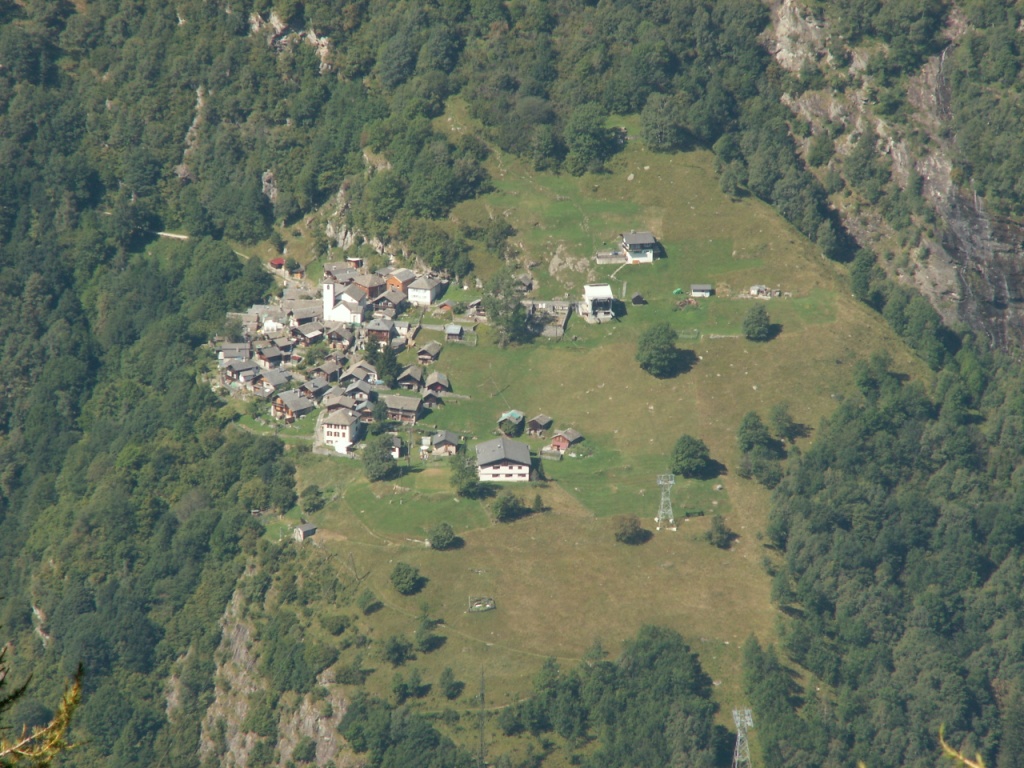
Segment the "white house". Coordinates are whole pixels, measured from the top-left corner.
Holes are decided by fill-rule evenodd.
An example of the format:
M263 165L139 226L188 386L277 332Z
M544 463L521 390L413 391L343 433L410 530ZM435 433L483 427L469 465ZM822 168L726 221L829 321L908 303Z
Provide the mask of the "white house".
M697 298L706 298L711 297L714 293L714 286L710 284L691 284L690 289L690 296Z
M441 284L439 280L425 276L417 279L408 285L407 293L409 303L413 305L424 306L430 306L440 294Z
M649 232L633 232L622 234L622 247L628 263L636 264L645 263L653 263L657 242L653 234Z
M350 446L359 440L362 430L362 424L358 415L353 411L346 409L339 409L325 416L320 423L320 435L324 444L331 447L338 453L347 453Z
M324 323L335 322L359 325L364 321L368 312L368 305L366 294L356 286L351 285L339 291L340 286L332 282L326 282L322 284L323 302L323 319Z
M503 437L477 444L476 449L478 477L482 482L529 482L531 464L529 447L523 443Z
M614 319L614 292L609 284L586 284L584 288L583 300L580 306L580 313L589 323L597 323Z

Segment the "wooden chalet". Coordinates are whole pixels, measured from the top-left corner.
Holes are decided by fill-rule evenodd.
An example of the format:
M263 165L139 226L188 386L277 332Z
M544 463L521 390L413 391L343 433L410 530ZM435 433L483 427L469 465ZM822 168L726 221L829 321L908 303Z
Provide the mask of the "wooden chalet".
M423 370L421 366L417 365L410 365L405 368L397 378L397 383L400 388L415 391L421 389L424 383Z
M568 428L556 432L552 438L550 445L551 449L560 453L564 453L572 445L583 440L583 434L572 428Z
M423 345L417 352L417 358L420 364L426 365L437 360L443 346L438 341L430 341Z
M545 414L539 414L531 418L527 423L527 431L529 435L540 436L553 425L553 419Z
M392 395L384 395L381 399L387 408L387 415L389 420L415 424L420 415L422 406L422 399L418 396Z
M381 344L390 344L391 340L395 335L395 325L392 319L378 317L370 321L366 326L366 332L367 340Z
M314 410L315 403L296 390L290 390L274 396L271 407L273 417L290 423Z
M450 456L457 453L462 440L456 433L446 430L442 430L434 435L431 439L431 449L434 454Z

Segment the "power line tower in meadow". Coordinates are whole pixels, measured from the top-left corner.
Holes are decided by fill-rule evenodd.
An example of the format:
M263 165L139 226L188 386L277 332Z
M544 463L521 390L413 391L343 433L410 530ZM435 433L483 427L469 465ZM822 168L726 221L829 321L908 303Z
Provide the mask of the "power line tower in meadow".
M754 727L751 709L733 710L732 716L737 729L737 736L733 759L732 768L751 768L751 761L747 731Z
M676 528L672 507L671 491L674 485L675 478L673 474L657 475L657 483L661 489L661 500L658 515L655 519L657 530L661 530L663 526L675 532Z

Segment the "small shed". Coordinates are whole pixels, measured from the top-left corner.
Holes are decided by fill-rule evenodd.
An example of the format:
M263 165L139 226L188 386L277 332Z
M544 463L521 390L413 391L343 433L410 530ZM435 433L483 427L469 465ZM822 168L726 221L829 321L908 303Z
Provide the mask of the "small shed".
M522 434L525 418L523 413L516 410L510 410L501 414L497 423L499 430L508 436L513 437Z
M317 527L313 524L305 523L297 526L293 529L293 538L297 541L301 542L315 535L317 531Z
M446 341L458 341L462 340L464 331L462 326L457 324L449 324L445 326Z
M714 294L714 286L710 284L691 284L690 289L690 296L696 298L708 298Z
M391 441L391 456L396 460L400 459L404 454L404 444L401 438L397 436L392 436Z
M540 436L545 431L551 427L553 423L553 418L544 414L540 414L530 419L527 424L527 430L530 435Z
M450 380L446 374L436 371L432 371L427 377L425 381L425 385L427 389L435 393L450 392L451 388Z
M631 300L632 305L644 305L647 303L645 299L641 293L637 292L632 294Z
M425 365L437 360L442 348L441 344L436 341L430 341L423 345L417 352L417 358L420 363Z
M550 444L552 448L560 453L564 453L570 446L583 439L583 434L572 428L568 428L555 433Z
M455 433L446 430L442 430L434 435L431 440L432 448L434 453L440 455L453 455L457 453L461 441L459 436Z

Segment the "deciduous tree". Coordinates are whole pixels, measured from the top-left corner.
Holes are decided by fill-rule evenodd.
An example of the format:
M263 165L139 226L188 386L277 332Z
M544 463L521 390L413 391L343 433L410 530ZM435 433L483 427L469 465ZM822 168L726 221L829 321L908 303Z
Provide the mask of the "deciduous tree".
M674 446L670 468L672 473L688 478L702 477L707 473L711 463L710 453L706 444L701 440L689 435L682 435Z
M392 438L385 433L368 439L363 450L362 458L365 476L372 482L384 480L392 476L396 468L396 462L391 453L392 447Z
M743 321L743 332L745 337L749 340L759 342L768 341L771 337L772 331L770 318L764 306L760 304L755 304L747 313Z
M638 342L636 354L636 358L641 368L657 378L664 378L670 376L676 371L679 352L675 344L679 334L667 323L663 322L656 324L643 332Z

